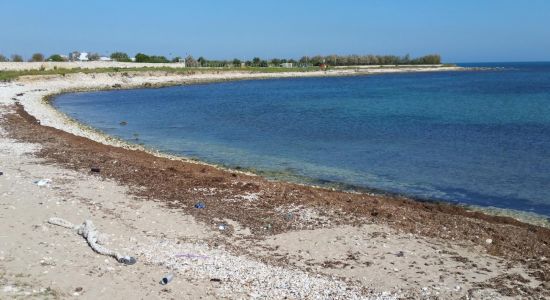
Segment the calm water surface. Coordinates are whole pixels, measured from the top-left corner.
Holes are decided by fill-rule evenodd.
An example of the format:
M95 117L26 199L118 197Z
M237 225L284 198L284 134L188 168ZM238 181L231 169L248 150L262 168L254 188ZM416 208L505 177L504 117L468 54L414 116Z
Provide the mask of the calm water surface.
M54 105L75 119L122 139L141 143L160 150L232 167L249 168L271 177L313 183L371 188L419 197L477 205L524 210L550 216L550 63L527 63L523 64L494 64L490 66L505 68L491 71L402 74L350 77L259 80L163 88L65 94L57 98ZM123 120L129 122L125 127L118 124Z

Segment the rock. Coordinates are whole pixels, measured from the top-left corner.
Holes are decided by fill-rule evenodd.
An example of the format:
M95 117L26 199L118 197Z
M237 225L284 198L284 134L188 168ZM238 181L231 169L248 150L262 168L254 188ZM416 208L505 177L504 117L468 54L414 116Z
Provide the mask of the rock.
M492 244L493 240L492 242L492 239L486 239L485 243L486 241L486 244Z

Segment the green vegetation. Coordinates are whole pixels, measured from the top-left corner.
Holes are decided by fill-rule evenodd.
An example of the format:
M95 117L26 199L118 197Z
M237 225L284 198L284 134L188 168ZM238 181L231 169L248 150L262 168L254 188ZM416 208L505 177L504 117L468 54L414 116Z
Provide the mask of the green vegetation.
M168 63L170 62L166 57L162 56L149 56L145 54L139 53L135 56L135 62L142 63Z
M131 60L127 53L121 52L115 52L111 54L110 57L112 59L119 62L131 62Z
M7 62L8 61L7 57L3 56L5 55L0 54L0 62Z
M100 55L97 53L89 53L88 56L88 60L91 61L96 61L100 59Z
M11 61L14 62L22 62L24 61L22 56L17 54L13 54L11 57Z
M66 61L67 60L62 57L62 56L58 54L53 54L55 55L51 55L47 60L47 61L60 62Z
M44 55L40 53L34 53L31 58L30 61L33 62L43 62L44 60Z
M340 56L336 55L322 56L315 56L311 57L305 56L299 60L299 65L313 65L318 66L322 64L326 64L332 66L342 66L365 65L426 65L441 64L441 59L440 55L435 54L431 55L428 55L416 58L410 58L409 54L402 57L391 55L383 55L385 56L377 55L356 55Z
M13 80L21 76L36 75L63 75L75 73L83 73L87 74L94 73L117 73L140 72L145 72L156 71L177 74L188 74L205 73L218 72L222 71L227 72L242 71L241 67L233 68L226 68L222 69L218 68L196 68L152 67L120 68L114 67L109 68L82 69L80 68L66 69L62 68L52 69L26 70L18 71L0 71L0 81L8 81ZM264 68L262 67L248 67L245 71L254 72L272 73L279 72L300 72L317 71L319 67L310 67L287 69L289 68L271 67Z

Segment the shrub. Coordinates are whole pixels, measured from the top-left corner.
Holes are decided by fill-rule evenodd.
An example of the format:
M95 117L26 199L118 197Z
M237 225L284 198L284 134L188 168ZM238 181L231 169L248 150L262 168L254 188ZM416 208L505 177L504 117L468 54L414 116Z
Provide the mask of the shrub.
M15 54L11 56L11 61L16 62L22 62L24 61L22 56L17 54Z
M130 62L131 60L127 54L123 52L115 52L111 54L110 57L112 59L119 62Z
M4 56L5 55L0 54L0 62L5 62L9 60Z
M35 62L43 62L44 60L44 55L40 53L34 53L31 58L30 61Z
M56 62L62 62L66 60L62 57L62 56L58 54L53 54L55 55L52 55L46 60Z
M89 53L88 56L88 60L91 61L95 61L99 60L100 56L98 53Z
M166 63L170 62L166 57L162 56L149 56L141 53L137 53L135 57L135 62L144 63Z
M148 62L150 58L150 57L144 54L141 53L137 53L139 54L136 54L135 58L135 62L139 62L143 63L144 62Z

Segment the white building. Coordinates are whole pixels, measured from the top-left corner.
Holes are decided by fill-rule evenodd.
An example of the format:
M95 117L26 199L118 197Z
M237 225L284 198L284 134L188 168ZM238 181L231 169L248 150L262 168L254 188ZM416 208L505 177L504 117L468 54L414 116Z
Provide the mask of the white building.
M293 67L293 63L287 62L286 63L282 63L281 66L281 67L286 68L291 68Z
M89 60L88 55L88 53L86 52L81 52L77 58L78 61L87 61Z

